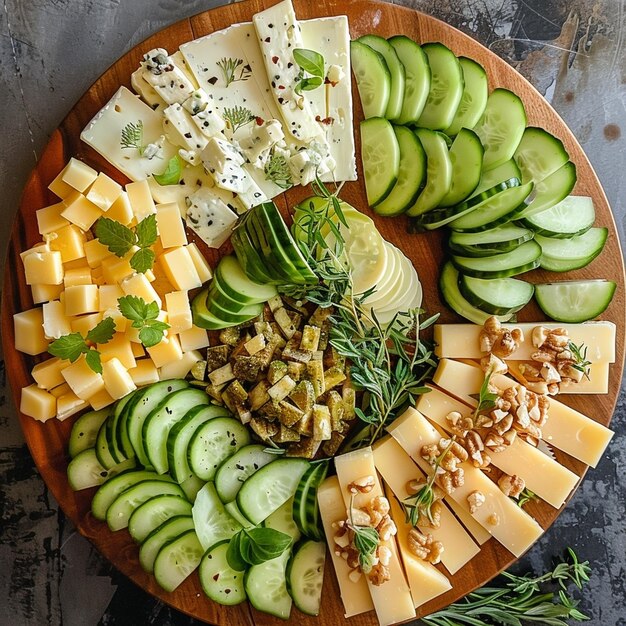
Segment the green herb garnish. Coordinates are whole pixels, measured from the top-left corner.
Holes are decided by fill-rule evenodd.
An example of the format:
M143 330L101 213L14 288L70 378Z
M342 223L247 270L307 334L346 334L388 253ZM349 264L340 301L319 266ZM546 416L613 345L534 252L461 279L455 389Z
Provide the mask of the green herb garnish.
M273 153L267 162L264 169L266 179L271 181L282 189L288 189L293 185L290 169L285 156L281 154Z
M170 327L168 324L157 319L160 312L159 307L156 302L147 303L141 298L136 296L128 295L118 299L118 307L122 315L132 322L132 327L139 330L139 338L144 346L149 347L155 346L163 339L164 331Z
M89 367L96 373L102 373L101 356L99 351L93 347L96 344L103 344L108 342L113 336L115 332L115 321L110 317L106 317L87 333L86 338L79 333L72 333L62 336L51 343L48 348L48 353L65 360L69 360L72 364L79 358L81 354L85 354L85 359Z
M482 384L477 400L478 404L474 412L473 417L475 418L482 412L488 411L492 409L496 406L496 401L499 396L489 390L489 386L492 374L492 370L488 370L485 375L485 378Z
M297 83L294 90L298 95L303 91L307 91L315 89L323 84L324 80L324 57L319 53L315 51L307 49L293 49L293 55L294 59L300 68L300 72L296 78Z
M177 185L180 181L182 170L182 163L179 156L176 155L170 159L164 172L161 175L153 174L154 179L160 186Z
M227 58L225 57L216 63L221 70L227 87L232 83L238 81L246 81L251 75L251 69L249 65L244 65L244 60L237 58Z
M122 149L137 149L142 156L144 150L143 141L143 124L142 120L138 120L137 123L130 122L122 129L120 143Z
M586 378L590 381L590 367L592 363L587 358L588 347L583 344L577 345L570 341L568 347L573 356L575 361L572 365L573 368L583 373Z
M538 496L534 492L527 488L524 488L519 496L517 500L517 505L521 508L526 504L531 501L538 500Z
M244 571L249 565L257 565L278 557L288 548L292 541L291 537L287 534L271 528L256 527L249 529L243 529L236 533L231 539L228 547L226 556L229 566L236 571Z
M251 122L255 117L249 109L241 106L236 106L231 108L225 108L223 112L223 117L228 124L233 134L241 127Z
M366 574L370 572L373 566L373 562L380 539L378 531L374 527L368 526L361 526L354 524L352 515L354 499L354 494L350 502L350 517L348 521L348 526L354 533L353 544L358 553L359 563L362 571Z

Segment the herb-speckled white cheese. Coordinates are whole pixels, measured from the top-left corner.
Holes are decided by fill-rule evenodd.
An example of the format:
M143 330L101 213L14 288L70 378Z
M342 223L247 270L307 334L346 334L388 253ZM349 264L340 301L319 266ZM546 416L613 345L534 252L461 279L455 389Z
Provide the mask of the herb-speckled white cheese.
M209 188L201 188L189 197L189 205L186 217L186 223L209 247L218 248L229 238L233 226L237 219L237 215L219 198Z
M141 63L143 70L142 76L155 90L167 104L183 103L195 89L194 85L180 68L176 66L174 60L170 57L165 49L157 48L145 54Z

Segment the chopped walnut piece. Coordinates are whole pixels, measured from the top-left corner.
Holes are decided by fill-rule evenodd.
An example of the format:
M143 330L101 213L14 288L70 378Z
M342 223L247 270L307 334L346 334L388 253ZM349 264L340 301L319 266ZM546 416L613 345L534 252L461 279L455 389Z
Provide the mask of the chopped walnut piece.
M479 335L480 347L481 351L491 353L501 359L509 357L516 351L523 339L523 334L520 328L516 328L511 330L503 328L501 324L495 316L491 316L485 321L483 329Z
M519 497L525 487L525 481L520 477L516 475L511 476L504 474L498 481L498 485L504 495L515 498Z
M355 480L348 485L348 489L350 493L354 494L361 493L363 494L371 492L375 484L375 480L373 476L369 475L370 476L365 476Z
M410 551L416 556L433 564L439 563L444 549L443 544L438 541L434 541L431 534L422 534L419 530L412 528L408 534L408 543Z
M473 490L467 497L467 501L469 506L470 513L473 514L485 503L486 499L483 493L477 490Z
M493 353L489 353L489 355L482 358L480 362L481 368L485 373L489 371L495 374L504 374L508 372L508 367L505 362Z
M373 566L368 574L368 578L372 584L376 586L380 586L391 578L389 568L381 563L379 562Z
M539 395L546 395L548 392L548 384L544 381L531 382L529 381L526 386L527 389Z

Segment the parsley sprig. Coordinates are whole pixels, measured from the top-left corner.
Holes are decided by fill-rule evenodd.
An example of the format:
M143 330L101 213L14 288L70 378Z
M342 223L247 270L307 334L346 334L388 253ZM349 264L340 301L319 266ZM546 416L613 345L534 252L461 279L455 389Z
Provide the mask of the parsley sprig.
M147 303L140 297L131 295L127 295L118 299L118 307L122 315L129 320L131 320L133 328L139 329L139 338L144 346L149 347L155 346L163 339L164 333L170 326L168 324L157 319L160 312L159 307L156 302Z
M107 246L112 253L119 257L125 256L134 245L139 247L130 260L130 265L136 272L145 273L154 266L155 254L151 247L157 240L157 229L156 216L152 214L146 217L132 229L116 221L106 217L99 218L95 226L96 236L103 245Z
M584 376L589 380L591 362L587 358L588 348L583 344L577 345L570 340L568 347L573 356L575 361L572 365L573 368L583 373Z
M102 373L101 354L93 345L107 343L113 336L115 332L115 321L110 317L106 317L87 333L86 338L77 332L62 336L51 343L48 348L48 353L65 360L69 360L72 364L83 354L85 354L85 359L88 366L96 373Z

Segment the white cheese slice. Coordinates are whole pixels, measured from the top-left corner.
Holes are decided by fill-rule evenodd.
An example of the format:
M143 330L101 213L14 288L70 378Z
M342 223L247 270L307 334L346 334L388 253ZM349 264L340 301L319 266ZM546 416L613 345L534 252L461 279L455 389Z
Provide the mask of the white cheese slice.
M189 198L190 204L187 211L186 218L187 226L193 230L209 247L218 248L229 238L233 227L237 219L237 215L210 189L203 187L194 192Z
M197 87L192 81L184 69L176 65L175 55L170 56L166 50L161 48L156 48L144 54L141 64L143 71L141 75L153 88L167 104L183 103Z
M208 140L206 136L201 133L188 111L185 110L181 104L176 103L167 107L163 112L164 118L163 126L165 134L170 142L184 149L184 157L180 150L179 153L182 157L193 165L199 164L199 153L206 147Z
M143 75L144 69L140 67L131 74L131 85L134 91L154 110L162 110L168 105L155 89L144 79Z

